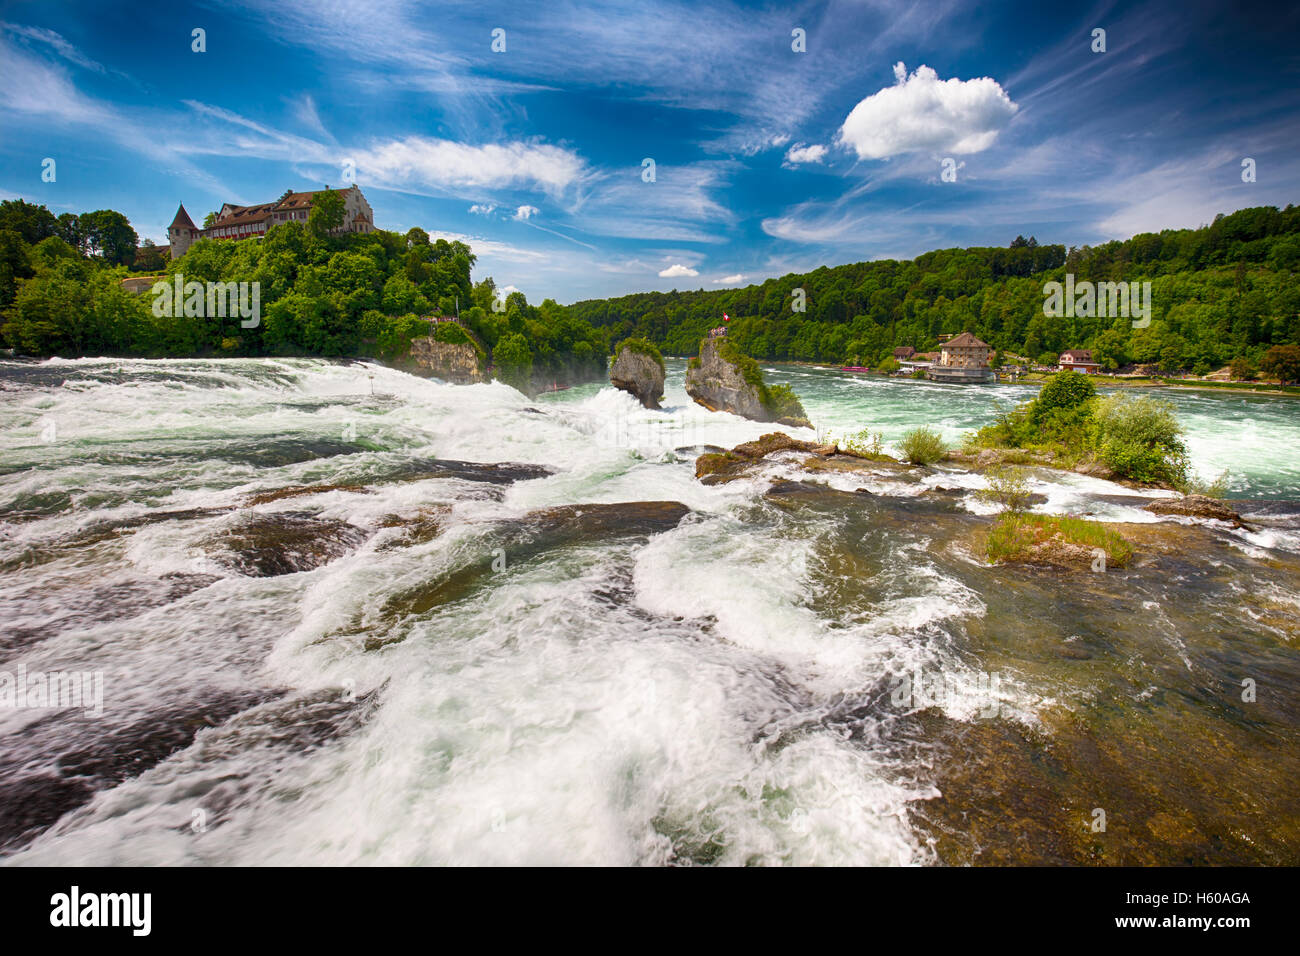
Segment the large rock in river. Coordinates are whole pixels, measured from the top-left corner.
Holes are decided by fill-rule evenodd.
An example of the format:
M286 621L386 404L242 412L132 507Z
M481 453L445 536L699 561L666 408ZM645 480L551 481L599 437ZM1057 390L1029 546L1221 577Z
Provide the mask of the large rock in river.
M790 393L793 408L784 412L768 405L769 391L765 386L757 362L731 348L722 336L703 340L699 357L688 368L685 381L686 390L693 400L711 411L726 411L758 422L776 422L793 427L812 427L798 402Z
M483 345L471 331L457 321L444 319L431 324L429 335L412 340L406 362L415 367L417 374L427 374L453 384L470 384L488 381L486 350Z
M610 370L610 380L612 385L633 395L648 409L660 409L659 400L664 394L665 371L661 357L652 346L640 347L633 343L624 341Z

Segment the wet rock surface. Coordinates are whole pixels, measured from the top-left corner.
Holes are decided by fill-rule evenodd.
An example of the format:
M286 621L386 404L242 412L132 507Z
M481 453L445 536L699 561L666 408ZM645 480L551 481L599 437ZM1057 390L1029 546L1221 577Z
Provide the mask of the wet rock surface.
M665 372L662 366L653 356L626 347L621 349L610 370L610 382L614 387L632 394L645 408L657 410L661 408L659 401L664 393Z
M427 583L396 596L386 604L385 614L397 616L422 613L465 596L500 571L520 565L541 554L563 548L646 536L674 529L691 511L685 504L672 501L649 501L572 505L538 510L493 528L482 541L482 560L460 567ZM368 643L371 649L392 641L385 639Z
M172 603L219 580L217 575L178 573L169 574L155 580L120 581L101 585L71 594L61 592L51 596L54 604L47 619L39 622L19 623L0 631L0 650L9 651L25 647L66 631L132 617L151 609Z
M352 551L368 537L368 532L349 523L301 512L273 512L242 515L235 525L208 538L204 546L218 563L241 574L253 577L269 577L316 569Z
M754 466L766 458L782 452L799 452L808 454L801 464L809 471L827 470L854 471L874 474L884 469L902 472L910 471L910 467L883 456L865 456L838 449L834 444L824 444L796 439L782 432L764 434L757 440L740 444L729 450L708 451L697 457L695 475L704 484L718 484L733 480L750 472Z
M392 476L393 480L418 480L430 478L454 478L469 481L505 485L513 482L548 477L556 472L547 466L511 462L497 463L487 463L438 459L412 460L402 465Z
M1181 498L1160 499L1147 505L1145 510L1155 514L1179 516L1210 520L1226 521L1236 527L1244 526L1242 516L1222 501L1200 495L1188 495Z
M85 740L86 718L75 712L57 713L23 729L21 747L1 749L0 778L0 851L14 851L65 815L89 802L97 792L139 775L190 744L200 730L216 726L236 713L278 695L270 690L218 695L202 702L177 703ZM66 738L81 742L67 745Z

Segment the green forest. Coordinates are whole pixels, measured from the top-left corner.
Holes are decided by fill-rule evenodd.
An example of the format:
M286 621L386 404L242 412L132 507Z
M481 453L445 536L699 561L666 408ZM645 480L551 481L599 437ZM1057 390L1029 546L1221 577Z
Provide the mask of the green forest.
M937 250L908 261L881 260L817 269L734 290L652 292L574 303L574 315L608 331L614 342L629 335L647 338L669 355L694 356L701 337L730 314L729 340L756 359L814 361L877 367L899 345L927 351L937 350L940 334L969 330L998 350L1051 365L1066 348L1089 348L1106 370L1147 363L1168 374L1186 372L1202 375L1238 360L1240 369L1256 368L1273 346L1300 346L1300 207L1255 207L1220 216L1208 227L1147 233L1093 247L1067 248L1018 237L1007 247ZM1045 282L1062 281L1067 272L1078 281L1151 281L1151 324L1135 330L1131 318L1047 318L1043 313Z
M408 351L412 337L429 334L424 316L456 315L490 351L499 377L513 383L590 378L604 374L607 336L549 299L534 307L517 291L500 301L492 277L472 285L473 252L465 243L431 239L424 230L330 235L342 221L343 200L333 192L313 208L307 221L273 226L261 240L199 240L180 258L171 262L167 248L140 242L126 217L112 210L55 217L46 207L17 200L0 202L0 334L20 354L39 356L113 355L151 357L292 355L398 357ZM188 282L260 282L261 322L245 329L239 317L154 316L152 295L127 292L121 282L132 275L179 274Z
M43 206L16 200L0 202L0 334L18 353L36 356L118 355L122 356L293 355L400 357L428 327L422 316L457 314L487 349L500 377L516 383L595 378L603 373L610 346L630 337L644 338L671 355L694 356L701 338L728 313L730 343L753 358L878 366L899 345L934 351L941 335L969 330L999 351L1048 364L1068 348L1089 348L1106 370L1142 363L1164 372L1202 375L1229 364L1244 377L1260 367L1277 369L1279 355L1300 361L1300 207L1256 207L1217 217L1209 227L1143 234L1093 247L1068 248L1018 237L1008 246L937 250L908 261L882 260L817 269L734 290L647 292L562 306L549 299L534 307L517 291L500 301L492 277L472 284L473 252L465 243L432 240L424 230L331 235L343 213L336 192L312 210L309 220L274 226L262 240L198 240L180 260L170 261L167 249L139 239L125 216L112 210L55 216ZM155 317L151 297L123 290L123 277L179 273L187 280L260 283L262 321L243 329L238 318ZM1078 282L1152 282L1151 322L1137 329L1130 318L1045 317L1043 284L1069 274Z

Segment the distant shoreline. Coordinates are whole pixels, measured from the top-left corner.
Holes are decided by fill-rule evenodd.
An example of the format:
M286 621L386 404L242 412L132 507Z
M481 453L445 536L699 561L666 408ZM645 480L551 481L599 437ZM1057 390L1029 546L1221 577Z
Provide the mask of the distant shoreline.
M1218 394L1230 393L1300 398L1300 387L1293 386L1283 387L1266 383L1227 383L1195 382L1184 380L1151 379L1146 377L1131 381L1119 377L1102 374L1093 377L1100 385L1121 388L1173 388L1211 392ZM777 367L786 366L818 369L837 372L842 368L828 363L791 360L759 360L760 364ZM872 372L868 373L853 373L894 381L914 381L907 376L897 377ZM1044 381L1034 380L1016 382L998 382L985 384L1036 386L1041 387ZM665 356L686 361L688 357L676 356Z

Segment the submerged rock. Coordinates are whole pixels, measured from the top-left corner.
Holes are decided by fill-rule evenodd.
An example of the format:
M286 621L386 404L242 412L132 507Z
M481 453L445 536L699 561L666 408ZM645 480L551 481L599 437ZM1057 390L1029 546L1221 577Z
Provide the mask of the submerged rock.
M249 505L268 504L282 499L325 493L331 491L344 491L353 493L368 494L373 493L363 486L354 484L324 484L326 485L292 486L255 494L248 497L245 502Z
M612 385L635 396L645 408L658 410L664 390L665 370L661 355L649 343L638 340L629 340L622 343L610 370L610 380Z
M396 479L418 480L429 478L457 478L462 480L502 485L519 481L547 477L556 472L545 466L512 462L484 463L453 460L428 459L412 461L403 465L392 477Z
M203 699L170 703L125 725L111 726L91 736L86 733L87 722L73 711L58 712L22 729L21 748L8 741L0 751L0 852L16 851L67 814L90 802L97 793L143 773L192 743L197 732L218 725L235 714L278 696L273 690L248 690L232 692L215 691Z
M224 566L250 577L268 577L316 569L353 550L367 538L367 532L349 523L299 512L275 512L266 514L254 513L242 517L239 523L209 539L208 544L215 550L214 559Z
M685 504L673 501L648 501L642 502L603 503L562 506L531 512L524 520L546 535L580 538L602 538L607 536L651 534L673 529L690 510Z
M464 597L500 572L524 563L540 554L566 547L606 543L615 539L646 536L671 530L691 511L686 505L672 500L571 505L542 509L504 523L484 539L481 559L388 599L384 612L395 617L421 613ZM374 650L402 637L367 640L366 648Z
M1160 499L1147 505L1145 510L1156 514L1189 517L1201 519L1225 521L1236 527L1244 527L1245 523L1239 514L1221 501L1201 495L1188 495L1182 498L1170 499Z

